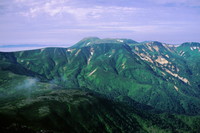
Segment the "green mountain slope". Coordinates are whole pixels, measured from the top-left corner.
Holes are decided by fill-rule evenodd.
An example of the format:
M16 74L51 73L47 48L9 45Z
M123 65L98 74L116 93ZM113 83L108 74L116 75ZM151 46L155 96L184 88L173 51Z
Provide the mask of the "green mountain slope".
M0 119L1 127L0 125L1 132L62 132L77 133L92 132L104 132L108 133L117 132L125 132L123 133L134 132L142 133L151 132L181 132L179 133L197 131L198 124L194 122L200 119L197 117L190 118L187 116L181 117L183 116L178 116L166 114L151 114L137 109L132 106L124 105L124 103L108 100L90 92L87 92L74 89L64 89L54 87L52 90L48 88L44 89L46 85L38 85L44 87L39 89L37 84L42 84L37 81L36 88L30 92L26 86L13 95L7 94L0 98L0 113L1 121ZM190 119L190 124L184 120Z
M0 111L3 118L8 119L7 127L11 123L19 123L22 125L14 125L10 130L15 130L15 128L21 128L25 123L26 127L24 130L36 131L41 129L57 131L84 132L154 132L196 132L199 128L198 124L194 124L199 120L198 116L191 117L186 115L199 115L200 111L200 79L199 77L200 69L198 68L200 52L199 54L200 43L185 43L177 47L175 47L155 41L139 43L129 39L100 39L95 37L93 38L85 38L73 46L68 48L47 48L35 50L15 52L0 52L0 92L1 104ZM38 115L39 110L48 111L45 117ZM94 122L93 124L86 122L91 118ZM49 121L49 123L43 125L44 121ZM32 125L32 121L39 124ZM77 130L73 129L76 124ZM76 92L73 88L79 89ZM88 91L94 94L92 96ZM170 113L169 115L162 112ZM66 129L63 125L67 125ZM72 106L73 111L70 110Z
M189 73L191 80L192 83L199 91L200 87L200 78L199 76L200 72L200 68L198 66L200 62L200 43L197 43L193 42L191 43L184 43L178 47L177 48L177 52L183 59L184 57L184 59L187 64L189 69Z
M97 38L88 38L81 41L72 47L70 48L51 48L11 53L0 53L1 63L1 69L11 71L14 73L36 77L42 81L47 82L51 82L69 88L87 88L99 93L109 95L115 98L121 96L127 96L136 101L165 111L187 114L198 114L200 109L200 104L199 100L200 94L198 81L191 73L193 69L197 69L194 62L193 68L187 60L178 54L178 49L173 48L159 42L138 43L134 41L126 39L106 39L102 40ZM90 42L92 44L85 45Z

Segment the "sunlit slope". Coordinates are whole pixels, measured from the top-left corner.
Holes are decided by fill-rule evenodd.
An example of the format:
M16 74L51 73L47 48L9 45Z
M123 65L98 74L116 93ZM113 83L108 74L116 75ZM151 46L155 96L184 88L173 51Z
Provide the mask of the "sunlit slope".
M68 88L87 88L96 92L107 95L115 99L120 99L121 96L126 96L140 103L148 105L160 110L179 113L194 114L199 114L200 106L199 98L200 94L199 87L194 75L191 75L192 68L185 58L184 58L178 54L178 48L172 47L168 45L157 42L138 43L132 40L124 39L109 39L87 38L74 45L73 47L67 48L50 48L10 53L0 53L1 63L1 70L6 71L10 71L17 74L31 76L47 83L51 83Z
M200 60L200 43L197 43L193 42L191 43L184 43L178 47L177 48L177 52L183 59L184 57L184 59L188 66L189 70L189 74L192 84L193 85L197 87L199 91L200 85L200 66L199 68Z

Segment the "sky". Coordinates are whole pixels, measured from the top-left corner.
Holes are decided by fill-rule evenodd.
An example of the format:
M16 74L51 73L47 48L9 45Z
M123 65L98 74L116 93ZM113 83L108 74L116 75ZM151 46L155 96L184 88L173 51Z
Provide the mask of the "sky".
M0 0L0 51L13 51L38 48L43 47L68 47L76 43L86 37L113 38L128 38L139 42L142 41L158 41L173 44L180 44L184 42L200 42L200 0Z

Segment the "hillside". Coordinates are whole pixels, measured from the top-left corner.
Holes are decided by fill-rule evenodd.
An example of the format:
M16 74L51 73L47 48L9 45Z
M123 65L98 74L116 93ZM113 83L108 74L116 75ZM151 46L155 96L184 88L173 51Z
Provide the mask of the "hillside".
M88 132L160 132L194 132L198 131L199 127L195 122L199 120L198 116L200 111L200 83L198 63L200 62L200 43L185 43L177 47L154 41L140 43L130 39L101 39L94 37L92 38L86 38L69 48L47 48L27 51L13 52L0 52L0 81L1 103L0 110L2 117L9 118L8 123L12 123L11 119L16 118L16 122L24 123L30 126L32 131L42 128L55 131ZM43 117L36 113L38 110L47 111L47 116ZM47 120L50 122L41 126L32 124L31 120L42 124ZM86 123L90 118L94 123ZM66 129L62 124L68 125ZM77 130L73 129L76 124ZM72 105L73 111L70 111ZM52 126L52 129L47 128ZM35 114L35 116L30 115Z
M139 110L134 105L130 106L126 105L120 102L109 100L91 92L83 91L75 89L47 88L43 85L41 85L45 88L39 89L36 84L35 88L31 92L25 88L16 92L12 95L7 94L0 98L0 118L1 116L0 124L1 124L0 128L1 132L25 132L42 132L63 132L76 133L97 132L101 133L103 132L108 133L117 132L121 133L122 132L126 133L131 132L145 133L150 132L178 132L182 133L187 132L195 132L199 130L197 121L200 120L199 117L178 116L162 113L164 114L159 114L149 113L145 111ZM188 118L191 122L185 122ZM38 81L37 84L41 84Z

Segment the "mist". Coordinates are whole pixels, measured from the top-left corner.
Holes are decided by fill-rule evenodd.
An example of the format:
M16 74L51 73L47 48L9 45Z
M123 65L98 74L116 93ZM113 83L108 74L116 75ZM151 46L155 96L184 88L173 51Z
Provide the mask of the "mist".
M40 81L36 78L28 78L26 79L20 83L18 83L20 84L16 86L16 89L28 89L28 90L32 89L36 86L38 81Z
M37 85L39 81L39 79L35 78L28 78L24 80L18 84L15 88L15 90L19 92L20 93L22 93L19 95L23 95L28 99L30 99L32 96L33 92L35 92L37 88Z

